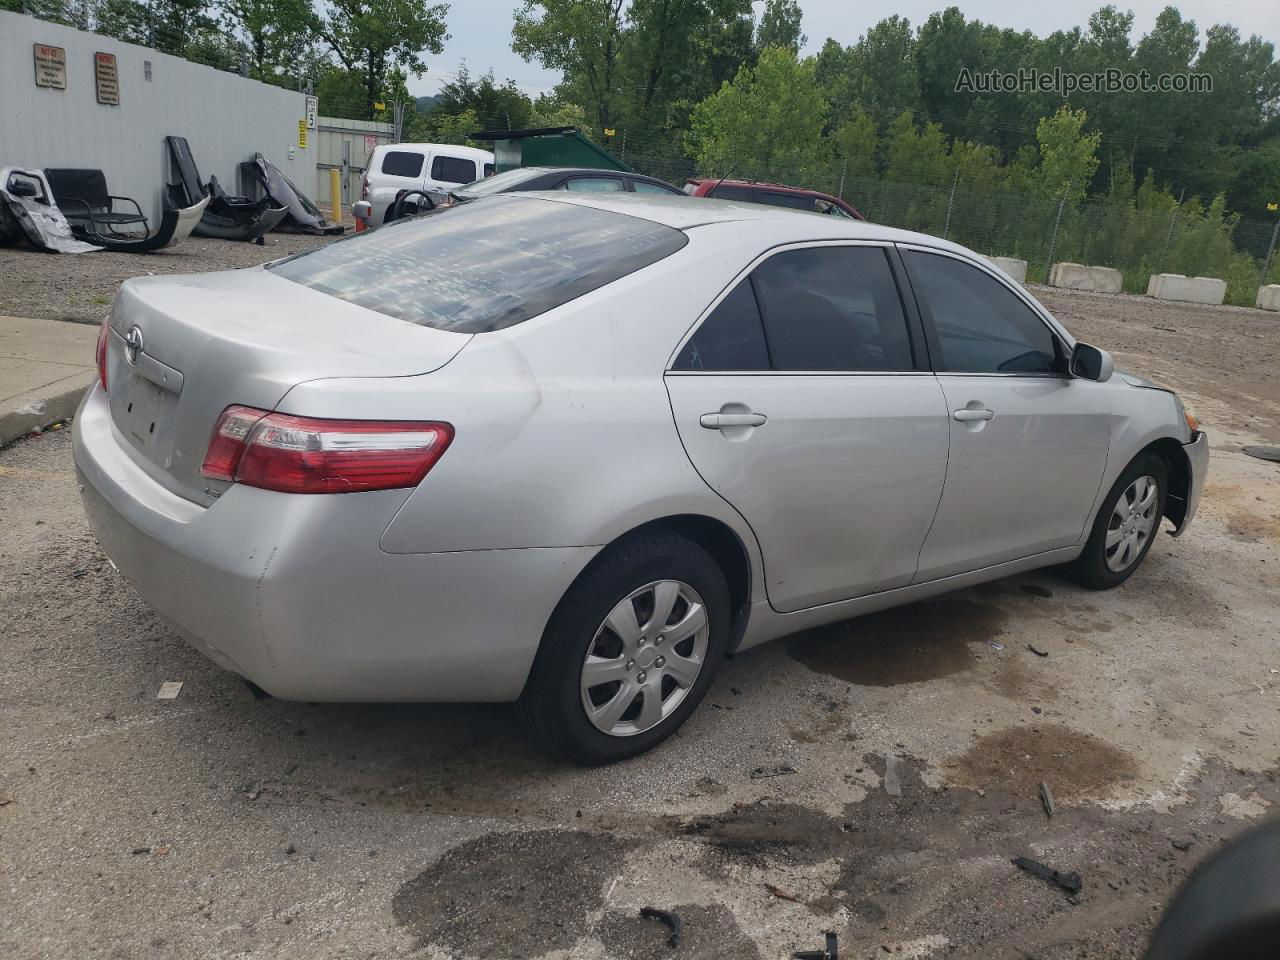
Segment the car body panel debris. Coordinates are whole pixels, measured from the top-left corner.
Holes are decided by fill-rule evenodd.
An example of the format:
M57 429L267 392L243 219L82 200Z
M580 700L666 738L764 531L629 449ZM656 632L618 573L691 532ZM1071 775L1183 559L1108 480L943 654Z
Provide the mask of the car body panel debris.
M176 699L179 695L183 686L183 681L164 681L160 687L156 699L169 700Z
M15 243L25 239L39 249L61 253L82 253L99 251L101 247L76 239L69 222L56 203L52 188L41 170L13 167L0 168L0 243Z
M1039 785L1039 793L1043 807L1048 817L1053 818L1056 808L1054 796L1050 787L1046 782L1041 781Z
M1012 860L1013 864L1023 870L1031 873L1057 885L1069 893L1076 894L1082 890L1083 886L1081 876L1077 873L1062 873L1038 861L1025 857L1017 857Z
M750 774L750 778L755 780L792 775L797 773L796 769L788 765L778 765L774 766L763 766L754 768Z
M823 949L813 950L804 950L793 953L793 960L838 960L838 939L836 933L828 931L824 934L825 938L825 945Z

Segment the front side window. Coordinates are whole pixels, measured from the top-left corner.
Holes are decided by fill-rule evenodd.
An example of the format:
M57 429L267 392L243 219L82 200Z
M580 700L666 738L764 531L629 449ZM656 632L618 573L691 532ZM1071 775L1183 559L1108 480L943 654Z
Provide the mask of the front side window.
M752 371L771 369L758 305L749 279L744 279L709 315L681 351L673 366L675 370Z
M421 175L424 159L423 154L406 151L387 151L383 156L381 164L381 173L392 176L416 178Z
M884 249L876 246L826 246L780 252L762 263L755 272L764 318L765 331L775 369L799 371L833 370L844 371L911 371L915 367L905 318L898 289Z
M1008 288L976 267L951 257L918 251L902 251L911 268L912 280L936 329L941 356L933 359L938 372L973 373L1054 373L1062 371L1062 354L1057 339L1045 322Z
M501 194L436 210L339 240L266 267L276 275L346 301L412 323L461 333L481 333L508 327L552 309L675 253L688 243L684 233L661 224L575 204Z
M440 182L462 184L470 183L476 179L476 165L473 160L444 156L437 156L433 158L431 169L431 178Z

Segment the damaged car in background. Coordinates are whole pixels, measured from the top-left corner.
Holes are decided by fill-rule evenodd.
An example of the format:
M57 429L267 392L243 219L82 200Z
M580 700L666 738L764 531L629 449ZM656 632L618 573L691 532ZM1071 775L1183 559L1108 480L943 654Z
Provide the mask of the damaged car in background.
M100 377L75 418L74 456L89 521L105 551L149 603L197 649L275 696L310 701L515 701L540 741L582 764L614 761L651 748L677 729L697 707L725 657L782 635L1035 568L1062 564L1091 588L1117 587L1137 571L1165 519L1180 534L1192 520L1206 475L1208 440L1174 393L1117 372L1107 352L1078 341L1028 293L973 252L943 240L837 217L804 216L759 204L571 192L495 195L399 222L252 270L132 279L123 285L97 348Z

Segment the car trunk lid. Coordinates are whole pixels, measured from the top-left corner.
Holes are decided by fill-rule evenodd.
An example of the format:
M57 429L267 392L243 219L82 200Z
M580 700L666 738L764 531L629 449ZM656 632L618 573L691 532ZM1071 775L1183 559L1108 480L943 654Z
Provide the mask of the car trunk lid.
M205 480L200 467L218 416L231 403L272 410L292 387L305 381L334 377L401 377L428 373L447 364L470 339L470 335L438 330L406 322L293 283L260 268L190 276L137 278L123 284L112 311L106 361L112 421L131 456L157 481L176 494L199 503L211 504L227 484Z

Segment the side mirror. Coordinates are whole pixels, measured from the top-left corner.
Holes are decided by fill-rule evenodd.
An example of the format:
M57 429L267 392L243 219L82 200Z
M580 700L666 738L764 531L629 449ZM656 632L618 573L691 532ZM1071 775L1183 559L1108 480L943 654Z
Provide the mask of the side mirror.
M1110 353L1083 342L1077 342L1071 355L1070 371L1073 376L1098 382L1105 382L1111 378L1114 370L1114 362Z
M361 201L355 202L352 206L352 210L353 216L367 222L372 219L372 204L368 201Z

